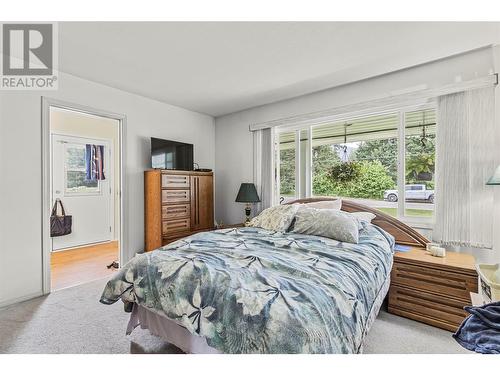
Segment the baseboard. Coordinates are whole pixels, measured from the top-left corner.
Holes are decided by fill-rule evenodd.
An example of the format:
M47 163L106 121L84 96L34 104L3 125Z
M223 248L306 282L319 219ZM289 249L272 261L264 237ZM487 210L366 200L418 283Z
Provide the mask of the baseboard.
M0 301L0 309L2 309L10 306L14 304L27 301L32 299L35 298L43 296L43 295L42 291L30 294L20 297L8 300L2 301Z
M118 242L118 240L104 240L106 241L102 241L87 243L81 245L69 247L62 248L54 250L53 248L50 253L56 253L61 252L74 250L78 250L83 248L90 247L98 245L107 244L115 242L119 243Z

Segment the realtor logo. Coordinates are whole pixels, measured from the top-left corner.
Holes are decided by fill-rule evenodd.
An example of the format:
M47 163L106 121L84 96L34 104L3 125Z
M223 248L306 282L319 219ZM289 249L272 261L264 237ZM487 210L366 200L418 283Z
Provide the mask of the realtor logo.
M8 90L38 90L57 89L57 76L53 73L57 72L56 64L57 60L56 49L57 45L56 32L56 25L51 23L42 23L22 24L4 23L2 26L2 35L1 39L2 63L0 83L0 88Z

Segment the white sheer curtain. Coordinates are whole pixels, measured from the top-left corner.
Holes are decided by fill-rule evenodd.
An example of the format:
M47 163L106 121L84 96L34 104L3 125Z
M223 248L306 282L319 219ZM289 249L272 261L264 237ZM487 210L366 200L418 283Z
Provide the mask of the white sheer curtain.
M444 244L475 247L491 248L493 240L493 219L494 207L493 188L485 184L495 168L496 153L495 144L495 125L494 88L486 88L442 96L438 100L438 119L436 149L436 202L435 213L436 221L433 238Z
M254 169L254 183L256 186L261 202L257 205L255 214L258 213L264 209L270 207L274 204L274 175L273 171L274 167L274 128L268 128L266 129L258 130L253 132Z

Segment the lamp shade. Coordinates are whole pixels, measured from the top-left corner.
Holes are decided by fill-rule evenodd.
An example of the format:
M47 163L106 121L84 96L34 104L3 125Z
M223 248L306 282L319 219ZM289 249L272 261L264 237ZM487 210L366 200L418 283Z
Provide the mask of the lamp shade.
M500 185L500 166L498 166L495 171L494 173L487 182L486 184L489 185Z
M260 202L260 199L257 193L255 185L252 183L242 183L239 190L235 201L238 202L249 203Z

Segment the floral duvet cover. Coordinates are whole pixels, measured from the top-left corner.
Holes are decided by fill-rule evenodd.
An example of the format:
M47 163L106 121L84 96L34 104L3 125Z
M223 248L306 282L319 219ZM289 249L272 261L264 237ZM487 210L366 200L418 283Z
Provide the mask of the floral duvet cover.
M258 228L235 228L199 233L175 242L152 252L136 255L107 283L101 298L101 303L112 304L120 299L128 303L136 303L174 321L196 335L204 336L210 346L224 353L357 353L362 345L370 311L392 267L394 238L383 230L366 222L361 222L359 244L345 243L322 237L289 233L273 232Z

